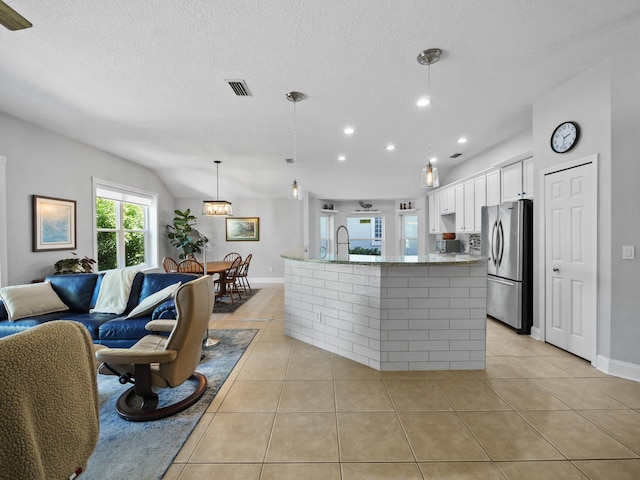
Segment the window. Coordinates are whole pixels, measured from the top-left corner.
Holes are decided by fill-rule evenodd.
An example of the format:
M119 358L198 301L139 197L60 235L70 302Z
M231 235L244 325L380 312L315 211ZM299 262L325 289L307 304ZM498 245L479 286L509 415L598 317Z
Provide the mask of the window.
M401 238L401 251L403 255L418 255L418 219L417 215L401 215L401 227L402 231Z
M383 234L383 224L382 217L362 217L347 217L347 226L350 238L350 249L349 253L353 254L376 255L380 255L382 246Z
M149 267L155 265L157 237L157 228L151 228L152 224L157 226L156 211L157 196L130 188L94 180L95 203L96 247L96 258L99 272L115 268L138 267Z

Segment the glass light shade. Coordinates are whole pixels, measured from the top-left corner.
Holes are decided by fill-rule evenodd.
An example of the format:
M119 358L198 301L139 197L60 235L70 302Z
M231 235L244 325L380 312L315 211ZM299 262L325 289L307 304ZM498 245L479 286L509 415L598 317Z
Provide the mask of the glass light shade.
M303 192L301 186L295 179L291 185L289 192L288 199L293 200L302 200L303 196Z
M207 200L203 202L203 209L202 214L206 216L232 216L232 205L230 202L222 200Z
M421 174L421 186L425 188L435 188L439 187L439 180L437 168L432 166L430 163L426 167L422 169Z

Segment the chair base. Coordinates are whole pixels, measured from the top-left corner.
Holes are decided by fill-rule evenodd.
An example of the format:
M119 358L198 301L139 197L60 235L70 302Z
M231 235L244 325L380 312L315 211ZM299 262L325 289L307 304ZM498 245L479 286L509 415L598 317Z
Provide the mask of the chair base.
M158 420L178 413L193 405L202 397L205 392L207 384L207 380L205 376L195 371L189 380L199 382L193 393L179 402L161 408L157 408L158 402L158 394L152 391L146 392L141 395L137 394L135 386L128 389L117 399L116 410L119 416L125 420L138 422Z

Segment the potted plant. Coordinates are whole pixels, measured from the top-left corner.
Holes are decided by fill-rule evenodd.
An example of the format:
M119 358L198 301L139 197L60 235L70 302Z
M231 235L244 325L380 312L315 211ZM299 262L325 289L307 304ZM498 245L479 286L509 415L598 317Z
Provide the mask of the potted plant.
M176 209L172 225L167 225L168 237L172 245L183 252L179 254L179 259L184 259L189 255L193 255L201 253L201 246L208 242L207 238L203 236L194 236L195 231L194 228L196 224L196 217L192 215L190 209L182 211Z
M93 273L93 266L96 262L95 260L86 256L82 258L78 257L76 253L72 252L73 257L59 260L54 264L55 270L55 275L65 274L86 273Z

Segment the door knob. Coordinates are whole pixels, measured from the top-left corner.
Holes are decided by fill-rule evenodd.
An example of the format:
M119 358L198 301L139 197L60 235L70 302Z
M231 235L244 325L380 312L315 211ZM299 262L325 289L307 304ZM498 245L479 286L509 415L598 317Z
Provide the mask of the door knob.
M553 268L553 272L559 273L557 272L559 272L559 268Z

